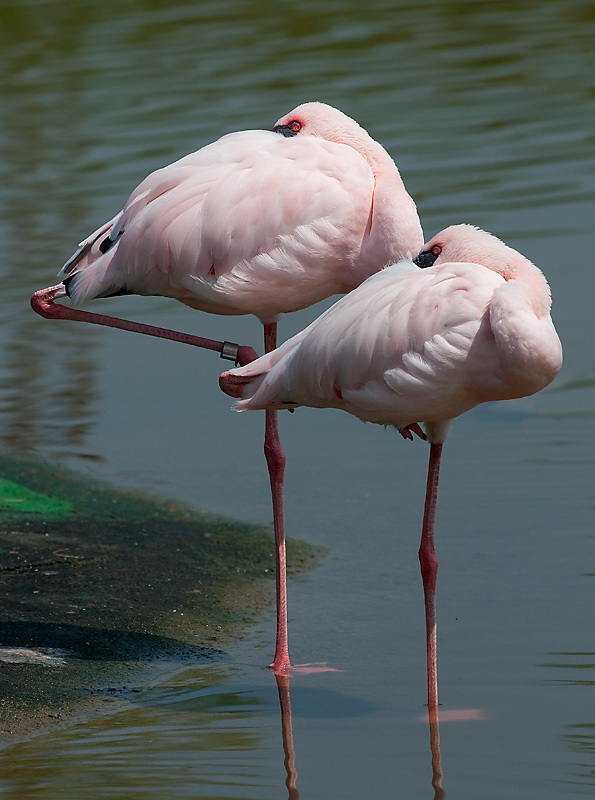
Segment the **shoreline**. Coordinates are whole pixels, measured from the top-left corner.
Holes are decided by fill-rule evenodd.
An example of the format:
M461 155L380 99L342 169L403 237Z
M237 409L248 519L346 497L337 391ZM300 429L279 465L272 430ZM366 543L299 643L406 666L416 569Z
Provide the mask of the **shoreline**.
M122 491L82 478L58 465L0 457L0 748L55 727L112 710L114 702L130 696L142 686L180 668L225 658L224 646L237 628L252 623L260 609L274 604L273 534L266 527L250 525L137 493ZM322 551L305 543L289 541L288 550L292 573L314 566Z

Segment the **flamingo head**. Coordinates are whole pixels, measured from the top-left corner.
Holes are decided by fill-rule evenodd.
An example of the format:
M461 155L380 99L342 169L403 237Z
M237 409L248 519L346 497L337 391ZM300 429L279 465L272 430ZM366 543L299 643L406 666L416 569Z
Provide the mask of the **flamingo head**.
M342 112L329 105L319 102L308 102L298 106L290 112L279 119L273 128L273 131L287 137L306 134L316 136L323 139L340 143L348 143L352 140L369 138L364 129L354 120Z

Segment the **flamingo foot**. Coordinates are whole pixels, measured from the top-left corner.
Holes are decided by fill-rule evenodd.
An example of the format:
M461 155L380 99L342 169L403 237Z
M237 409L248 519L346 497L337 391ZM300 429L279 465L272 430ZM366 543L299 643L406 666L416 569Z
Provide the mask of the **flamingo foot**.
M281 652L275 652L275 656L273 662L269 665L269 669L277 676L290 675L291 666L288 651L281 646Z
M293 665L289 663L283 665L275 666L275 661L269 667L276 676L279 676L295 674L303 674L301 675L329 672L343 672L344 670L332 668L333 667L328 666L328 662L317 662Z
M166 339L219 352L222 358L234 360L238 366L244 366L259 357L252 347L240 346L230 342L221 342L154 326L81 310L54 301L67 296L64 283L35 292L30 301L31 306L35 312L48 319L63 319L86 322Z
M59 318L63 316L62 307L54 305L55 300L68 296L64 284L58 284L38 291L33 294L30 300L31 307L41 316L48 318Z
M416 422L403 427L398 429L398 431L404 439L413 440L413 434L417 435L420 438L425 441L427 437L420 425Z
M344 672L345 670L338 669L330 667L327 662L315 662L305 664L291 665L290 669L293 674L311 674L327 672Z

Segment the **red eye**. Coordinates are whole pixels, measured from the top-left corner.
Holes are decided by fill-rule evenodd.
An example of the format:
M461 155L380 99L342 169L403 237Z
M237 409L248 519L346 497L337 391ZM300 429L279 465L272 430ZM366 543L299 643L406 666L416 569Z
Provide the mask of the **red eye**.
M295 120L291 122L290 122L288 126L288 127L292 132L297 133L302 129L302 125L299 121Z
M440 255L442 251L442 247L439 245L435 245L431 248L430 252L436 257Z

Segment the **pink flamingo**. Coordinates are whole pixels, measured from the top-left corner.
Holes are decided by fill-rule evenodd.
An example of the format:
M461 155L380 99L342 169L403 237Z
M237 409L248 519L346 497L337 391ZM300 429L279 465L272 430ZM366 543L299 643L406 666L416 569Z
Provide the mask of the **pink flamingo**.
M548 385L558 373L562 359L561 345L550 316L551 295L543 274L529 260L488 233L465 224L447 228L432 239L414 261L406 259L375 274L324 313L306 329L269 354L220 376L222 390L239 399L236 410L293 408L301 406L342 408L363 420L396 427L406 439L417 433L430 441L430 455L421 542L419 553L425 598L428 678L428 709L437 714L438 700L436 657L436 589L437 561L434 546L434 529L440 461L443 446L453 419L482 402L515 398L533 394Z
M385 265L421 248L423 236L415 205L405 189L396 166L386 150L345 114L323 103L305 103L277 121L272 131L233 132L147 177L132 193L123 210L86 239L62 270L64 285L34 294L33 306L45 316L62 316L114 325L115 320L51 305L66 292L76 306L90 299L128 293L170 296L198 310L227 315L254 314L263 322L265 353L275 349L278 315L301 309L336 293L348 292ZM277 638L272 670L279 673L289 669L283 495L285 457L279 441L276 410L266 412L265 453L271 482L276 549ZM194 340L190 343L221 350L224 357L236 358L236 349L223 343ZM172 332L162 334L121 320L117 326L174 338Z

